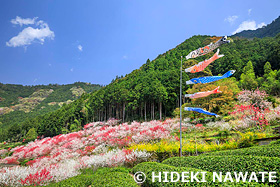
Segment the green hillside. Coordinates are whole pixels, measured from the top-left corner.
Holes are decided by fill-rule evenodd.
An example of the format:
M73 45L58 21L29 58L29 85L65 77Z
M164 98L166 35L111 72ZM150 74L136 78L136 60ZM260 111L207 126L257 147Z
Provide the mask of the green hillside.
M272 37L276 36L280 31L280 17L279 17L276 19L271 23L266 26L263 27L256 30L249 30L243 31L232 36L244 37L247 38L251 38L258 37L256 38Z
M75 82L77 83L65 85L59 85L55 84L45 85L27 86L10 84L4 84L0 83L0 125L3 129L3 127L11 126L13 124L17 124L22 122L28 118L35 117L56 110L61 107L64 103L68 104L79 98L82 94L87 93L94 92L102 87L99 85L87 83Z
M179 84L180 62L181 56L185 56L191 51L216 41L219 37L201 36L193 36L174 48L159 56L151 62L148 58L146 63L139 68L122 78L118 78L108 85L93 93L85 95L71 104L62 107L56 111L34 118L30 118L18 126L11 126L7 133L4 132L8 138L14 137L21 138L31 128L35 128L39 135L52 136L62 133L78 130L84 125L92 121L102 121L111 118L117 118L126 121L139 120L158 119L166 117L173 117L175 109L179 106ZM204 70L206 71L193 74L183 73L183 82L195 77L213 75L223 74L232 69L237 70L232 79L225 79L230 82L217 82L218 85L225 86L224 97L217 102L223 103L222 107L213 107L209 105L210 111L217 112L218 114L227 115L229 106L234 102L233 95L236 91L232 92L232 88L249 89L260 87L272 95L279 96L280 80L279 62L280 58L280 35L275 36L277 37L250 40L233 37L229 39L233 42L220 47L220 54L225 54L225 57L218 59ZM187 60L183 60L184 69L203 60L212 56L215 52L211 52L205 56L194 59ZM193 103L188 100L184 100L191 105L197 106L204 103ZM183 84L183 93L191 87Z

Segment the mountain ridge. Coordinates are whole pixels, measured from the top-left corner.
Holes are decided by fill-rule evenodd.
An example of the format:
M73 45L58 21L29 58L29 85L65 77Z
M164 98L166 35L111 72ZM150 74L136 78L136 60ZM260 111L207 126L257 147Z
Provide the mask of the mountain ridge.
M58 85L59 84L39 85L26 86L18 84L6 84L0 83L0 126L2 127L10 125L14 123L19 123L23 121L28 117L40 115L57 110L64 104L68 104L81 97L82 94L87 93L93 92L101 88L102 86L95 84L86 83L80 82L76 82L72 84Z
M255 30L245 30L235 34L230 37L238 37L251 38L258 37L256 38L272 37L276 36L279 32L280 34L280 16L274 20L269 24L261 28L259 28Z

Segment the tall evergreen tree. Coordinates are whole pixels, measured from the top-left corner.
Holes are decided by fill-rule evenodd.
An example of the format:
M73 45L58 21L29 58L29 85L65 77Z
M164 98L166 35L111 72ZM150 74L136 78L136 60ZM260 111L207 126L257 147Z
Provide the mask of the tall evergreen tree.
M258 84L256 80L256 78L252 62L250 60L245 67L243 69L243 73L241 75L240 79L239 86L243 89L251 90L257 88Z

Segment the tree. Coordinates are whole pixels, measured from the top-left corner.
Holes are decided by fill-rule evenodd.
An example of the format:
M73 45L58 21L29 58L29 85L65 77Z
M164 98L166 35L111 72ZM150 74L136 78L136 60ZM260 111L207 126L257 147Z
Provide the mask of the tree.
M138 69L118 79L95 92L88 94L79 101L74 101L73 103L65 105L53 113L43 113L34 121L33 116L29 116L32 120L25 121L27 114L23 113L18 115L26 117L19 122L17 118L13 118L13 116L1 115L0 120L4 124L4 120L8 118L12 119L13 124L5 123L10 127L14 124L22 124L23 120L25 125L18 126L22 137L30 128L34 127L39 135L53 136L62 132L62 129L70 129L76 118L79 122L79 126L91 121L101 121L106 120L110 117L122 119L125 121L158 119L161 117L171 117L175 108L179 108L180 76L180 64L181 56L186 56L191 51L215 41L215 37L203 36L200 35L191 37L173 49L159 55L153 60L149 60ZM263 87L269 94L280 95L280 71L270 71L268 63L264 69L265 62L269 61L271 65L271 69L279 69L280 50L280 34L276 37L250 40L237 38L231 38L235 41L220 47L221 53L226 55L208 66L205 71L194 74L183 73L183 91L191 87L194 89L197 87L184 84L185 81L195 77L216 75L226 72L231 69L237 71L233 76L240 82L239 86L244 89L253 89L258 85ZM203 100L192 101L186 98L187 105L207 108L219 114L226 114L227 109L232 107L232 102L227 95L220 94ZM216 82L214 86L227 86L227 90L235 95L237 89L235 80L230 84L227 79ZM209 58L214 54L215 51L203 56L183 62L183 69ZM57 103L70 88L63 89L63 94L57 95L53 93L42 102L47 102L51 97L56 99ZM6 99L1 104L12 102L5 98L0 92L0 97ZM0 90L8 91L0 83ZM202 86L198 88L191 93L202 90ZM13 94L13 90L9 90L8 94ZM15 129L11 129L11 134L14 134ZM53 85L51 89L56 89L57 86ZM259 84L256 83L256 75L258 79ZM264 80L259 77L268 77ZM208 85L202 85L210 88L213 89ZM155 87L150 85L159 85Z
M245 67L243 69L243 73L241 74L239 86L243 89L250 90L257 88L258 84L256 80L256 77L254 71L253 65L251 61L249 61Z
M271 70L272 72L271 65L269 62L266 62L264 66L264 77L265 77L270 74Z
M237 84L238 83L234 77L232 77L215 82L207 84L197 84L193 85L193 87L187 90L188 95L189 94L193 94L193 93L209 91L213 90L219 86L220 86L219 90L223 92L219 94L212 94L206 97L199 98L195 99L187 99L188 102L183 105L182 108L187 107L197 107L205 109L208 111L213 112L217 114L227 115L229 111L233 108L234 98L236 94L240 92L240 91ZM195 117L205 117L205 114L201 114L192 112L188 112L184 111L182 116ZM179 110L176 110L176 112L179 112Z
M27 141L32 141L36 139L38 135L35 129L36 128L33 128L29 129L29 130L26 135L25 138Z
M279 71L275 70L273 71L269 62L265 62L267 63L264 66L264 73L263 77L259 77L258 80L260 86L261 84L261 89L266 91L268 94L275 95L279 95L280 93L280 83L279 76L277 76Z
M241 91L238 95L238 99L241 104L254 105L256 107L260 108L262 110L266 110L264 109L269 108L273 105L270 104L272 103L267 101L268 95L265 91L261 91L258 89L250 91L251 90L245 90Z

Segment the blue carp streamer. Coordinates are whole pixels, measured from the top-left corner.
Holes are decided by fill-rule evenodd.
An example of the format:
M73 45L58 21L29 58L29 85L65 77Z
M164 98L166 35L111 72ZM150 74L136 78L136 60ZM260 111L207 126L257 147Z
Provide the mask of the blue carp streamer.
M189 111L194 111L205 114L210 115L216 116L217 118L218 115L214 113L209 112L201 108L186 107L185 106L184 110Z
M226 78L227 78L234 74L235 72L235 70L231 70L229 71L223 75L221 76L212 76L204 77L194 78L188 81L186 81L187 86L189 84L207 83L210 83L216 81Z

